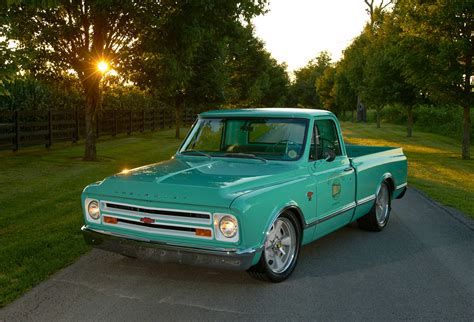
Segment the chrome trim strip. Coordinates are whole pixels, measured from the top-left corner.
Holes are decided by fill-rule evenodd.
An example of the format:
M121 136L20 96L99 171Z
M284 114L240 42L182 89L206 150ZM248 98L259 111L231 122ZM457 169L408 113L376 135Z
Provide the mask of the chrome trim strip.
M356 203L355 202L351 202L353 203L348 204L336 211L322 218L317 219L307 224L306 223L306 228L310 227L328 220L333 218L346 212L356 207Z
M361 199L357 201L356 202L357 205L359 205L367 203L372 201L375 200L375 195L372 195Z
M407 186L407 182L406 182L402 184L397 186L395 189L396 190L398 190L402 188Z
M137 218L141 218L146 216L156 220L165 221L171 221L187 223L202 224L206 224L210 225L212 222L212 214L208 212L189 210L151 207L134 205L134 204L115 202L104 200L100 200L100 207L101 211L107 212L111 214L126 215ZM209 219L203 218L191 218L183 216L164 215L149 213L141 213L129 210L115 209L117 208L107 207L107 203L130 207L138 208L146 210L161 211L180 213L185 213L205 215L209 216Z

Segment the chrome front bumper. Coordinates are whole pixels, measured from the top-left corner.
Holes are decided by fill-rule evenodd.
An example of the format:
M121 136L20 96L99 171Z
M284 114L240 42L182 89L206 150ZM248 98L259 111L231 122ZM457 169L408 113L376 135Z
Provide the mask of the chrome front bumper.
M84 225L81 229L86 243L97 248L117 253L127 256L155 260L161 262L171 262L210 267L243 270L247 269L251 267L255 256L261 252L261 249L250 249L246 250L228 249L197 248L142 239L136 239L132 237L103 231L94 230Z

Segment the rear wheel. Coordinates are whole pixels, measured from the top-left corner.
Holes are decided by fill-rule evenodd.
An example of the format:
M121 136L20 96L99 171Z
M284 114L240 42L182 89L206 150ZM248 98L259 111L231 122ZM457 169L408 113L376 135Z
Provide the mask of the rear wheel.
M295 216L290 212L284 212L277 218L271 226L267 234L262 255L259 262L248 270L249 274L259 279L267 280L273 282L281 282L290 276L296 265L301 243L301 229Z
M388 184L384 181L380 186L377 193L374 205L368 214L358 219L358 224L361 229L372 231L380 231L384 229L388 222L390 215L391 205L390 194L390 190Z

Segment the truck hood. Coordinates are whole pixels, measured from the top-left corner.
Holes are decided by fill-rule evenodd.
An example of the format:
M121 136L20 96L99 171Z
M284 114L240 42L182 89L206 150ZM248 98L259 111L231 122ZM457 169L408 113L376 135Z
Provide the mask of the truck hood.
M138 168L106 178L101 183L88 186L84 192L99 195L119 198L136 199L155 202L187 204L220 207L228 207L235 198L249 192L272 185L294 179L294 171L299 167L289 162L285 164L279 163L264 163L258 160L222 158L209 159L202 157L180 157L163 162Z

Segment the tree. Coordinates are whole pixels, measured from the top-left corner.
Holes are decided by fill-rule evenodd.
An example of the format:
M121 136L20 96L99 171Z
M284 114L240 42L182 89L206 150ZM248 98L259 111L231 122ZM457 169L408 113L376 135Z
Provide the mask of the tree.
M331 58L329 53L325 51L322 51L317 58L311 60L306 66L294 72L295 76L295 80L290 89L290 94L293 98L292 104L297 106L321 108L322 104L316 91L316 82L324 73L327 68L331 66Z
M347 71L343 69L343 65L340 60L336 65L335 70L334 81L334 85L331 94L334 98L335 104L340 112L341 110L345 119L345 112L349 110L353 111L356 105L357 101L357 97L356 93L354 89L351 85L347 77Z
M397 15L403 18L401 24L404 36L403 45L406 49L402 61L403 73L407 80L422 91L427 97L438 102L455 102L463 108L462 159L470 159L470 133L471 129L470 109L474 102L472 77L473 77L474 35L474 1L425 0L399 0L395 8Z
M316 91L318 95L321 102L323 108L334 112L338 114L336 110L336 104L333 90L335 83L336 70L333 66L328 67L320 78L316 80Z
M174 106L176 123L176 137L180 137L180 114L189 96L191 80L198 70L195 61L199 56L199 50L211 37L214 42L228 41L235 29L235 24L244 21L249 22L253 16L263 13L266 0L247 0L195 1L189 0L183 1L165 0L160 2L160 14L156 16L149 16L141 22L140 56L137 74L140 81L158 93L162 100Z
M229 53L226 64L230 80L226 90L226 101L228 105L233 106L237 105L249 107L270 106L285 106L289 84L289 79L286 69L286 65L277 63L266 50L263 42L255 37L252 26L240 27L229 47Z
M99 104L100 82L103 75L97 69L98 62L102 60L118 67L122 64L124 55L133 48L136 43L137 32L135 21L145 12L149 15L156 12L153 8L154 2L146 2L148 8L138 2L114 0L58 0L54 6L46 7L35 4L14 4L8 9L6 14L9 24L7 30L3 30L8 39L14 40L18 42L17 50L24 51L30 62L30 68L46 70L53 74L59 74L69 69L74 71L81 83L85 99L85 114L86 134L84 160L97 160L95 126Z
M403 106L407 109L407 136L412 137L413 115L412 110L417 98L416 94L417 90L414 86L408 83L402 73L400 59L404 54L404 50L399 44L401 40L399 21L394 14L386 13L377 30L370 33L370 41L366 49L366 64L364 68L363 86L361 90L361 97L368 103L375 107L379 111L385 106L389 104L399 104ZM380 127L380 112L377 112L377 126Z
M351 110L353 111L356 107L356 102L361 98L361 94L364 90L364 81L365 68L367 61L367 52L369 44L369 37L366 31L367 27L359 36L354 39L350 46L345 49L343 59L338 63L339 73L337 74L341 75L341 79L340 85L344 85L345 88L350 88L355 95L355 100ZM350 98L345 97L346 102L350 101ZM340 93L341 87L337 93Z

